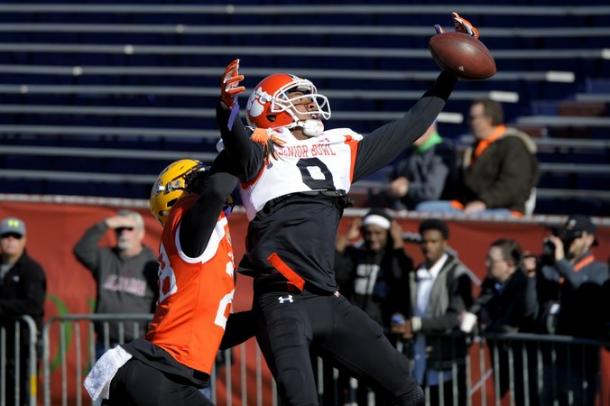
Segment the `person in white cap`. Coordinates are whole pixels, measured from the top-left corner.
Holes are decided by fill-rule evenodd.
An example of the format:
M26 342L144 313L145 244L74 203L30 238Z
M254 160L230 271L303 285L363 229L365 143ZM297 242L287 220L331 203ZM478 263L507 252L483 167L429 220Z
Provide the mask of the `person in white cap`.
M335 273L340 292L354 304L365 312L382 327L390 340L394 340L396 336L390 334L391 318L393 314L409 314L408 275L413 268L413 261L405 250L401 225L393 219L385 209L371 209L364 217L355 218L347 232L338 236L336 243ZM360 404L366 404L368 396L368 388L364 384L359 384L355 400ZM347 382L341 383L347 388Z
M402 229L398 223L394 221L384 209L372 209L364 217L354 219L347 233L338 236L336 244L337 254L335 262L335 273L342 294L368 314L389 332L391 315L397 312L408 313L408 282L407 275L413 268L413 261L405 251L402 235Z
M5 379L6 397L7 404L14 404L19 396L19 404L26 404L29 398L29 371L27 367L29 358L28 344L29 338L25 328L21 327L20 342L14 343L14 337L15 321L26 315L32 317L36 323L39 331L41 331L46 291L46 278L42 266L26 253L26 227L23 221L15 217L6 217L0 223L0 327L5 328L7 333L6 354L6 377L1 376L2 371L0 368L0 379ZM18 377L15 373L15 356L16 344L20 346L20 372ZM19 382L19 394L15 393L15 381Z

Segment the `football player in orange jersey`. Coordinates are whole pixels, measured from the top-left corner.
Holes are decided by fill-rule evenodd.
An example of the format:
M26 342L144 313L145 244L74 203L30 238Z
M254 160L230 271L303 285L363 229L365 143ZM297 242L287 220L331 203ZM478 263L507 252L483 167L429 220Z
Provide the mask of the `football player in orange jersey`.
M246 239L246 255L240 263L240 271L254 276L254 310L256 314L258 343L277 382L281 400L289 406L308 406L320 404L309 353L315 353L369 384L387 398L392 405L414 405L424 401L423 391L411 376L406 358L390 344L379 325L338 293L334 272L334 244L337 228L346 203L346 195L352 183L369 175L388 164L425 132L443 108L457 80L455 73L442 72L434 84L402 118L378 128L365 137L348 128L325 129L323 122L331 116L328 99L318 91L311 81L286 73L277 73L266 77L253 89L246 107L248 121L254 128L247 129L238 117L239 106L234 97L246 89L238 84L245 78L238 73L239 61L227 65L216 115L226 149L235 167L229 169L241 182L242 199L250 222ZM271 158L249 141L250 137L281 141ZM478 32L468 21L454 14L456 29L476 36Z
M226 214L231 206L226 202L236 184L236 179L227 173L210 171L199 162L191 159L183 159L170 164L159 176L152 189L150 201L151 212L163 225L159 259L159 299L153 320L144 339L138 339L107 351L94 366L85 381L85 386L93 399L104 398L104 405L212 405L200 390L207 386L218 348L226 348L244 341L255 334L252 312L230 314L234 290L234 261Z

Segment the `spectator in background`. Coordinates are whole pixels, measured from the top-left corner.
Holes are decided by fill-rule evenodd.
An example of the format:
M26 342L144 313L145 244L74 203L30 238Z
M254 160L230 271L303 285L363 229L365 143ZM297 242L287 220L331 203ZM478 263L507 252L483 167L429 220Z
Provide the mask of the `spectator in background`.
M535 285L530 283L525 271L521 269L522 265L522 251L517 241L506 239L499 239L492 243L488 251L486 260L487 276L483 282L479 296L472 307L471 312L476 313L483 331L497 333L527 331L532 328L537 309L536 298L534 291Z
M74 253L76 257L92 274L97 284L97 296L95 313L115 314L130 313L148 314L154 311L156 299L158 266L153 252L142 244L145 232L143 219L139 213L128 210L121 210L114 216L107 218L89 228L75 246ZM98 358L108 347L134 339L145 333L146 322L133 323L129 322L124 324L122 329L119 322L108 323L108 332L105 333L104 322L96 323L97 342L96 351ZM109 228L115 232L117 242L115 247L102 247L97 244Z
M545 263L542 267L541 273L546 283L556 286L559 290L559 301L556 313L558 317L556 329L551 322L548 332L590 338L599 338L603 336L604 327L600 321L596 322L589 317L590 312L596 307L601 291L601 287L609 278L608 264L596 260L591 250L597 243L595 236L596 227L588 216L580 215L569 216L567 221L557 235L548 236L545 244L550 255L546 257ZM583 319L583 313L589 316Z
M545 244L546 256L543 257L543 265L540 274L538 291L548 293L541 300L543 326L547 328L547 332L584 338L602 339L606 337L606 315L600 309L600 304L604 302L603 286L609 279L608 264L595 260L592 249L597 243L595 236L596 228L588 216L575 215L569 217L566 223L556 234L548 237ZM594 404L596 392L599 384L599 351L597 347L572 345L557 351L556 369L545 374L547 380L556 379L557 384L566 389L562 392L567 396L571 393L576 404Z
M438 133L436 123L433 123L424 134L414 142L413 147L408 149L405 158L398 162L393 169L389 186L388 194L395 199L397 204L409 210L416 209L417 205L422 202L453 198L453 192L455 185L457 155L451 142L441 137Z
M404 314L409 314L408 285L408 274L413 268L413 261L405 251L401 227L384 209L372 209L361 219L354 219L347 234L338 236L336 245L337 253L335 261L335 269L336 277L341 293L381 325L387 333L390 328L390 320L393 314L398 312ZM361 235L363 239L362 243L357 245L349 245L349 241L356 241Z
M383 209L372 209L362 219L358 218L353 221L347 234L338 236L336 244L335 273L340 292L354 304L364 311L383 328L389 338L396 338L389 335L391 317L394 313L409 314L408 285L408 273L413 269L413 262L404 249L401 226ZM358 387L356 398L357 404L368 404L368 388L361 383ZM347 377L342 373L339 379L342 391L350 387L347 382ZM349 245L350 241L357 241L362 236L363 240L361 244ZM341 404L347 403L341 392L339 400ZM378 402L383 403L382 399L377 395Z
M23 221L14 217L7 217L0 222L0 327L6 330L6 352L0 355L6 358L6 376L2 376L2 369L0 369L0 378L5 384L6 405L12 405L16 403L15 383L18 378L19 384L19 404L28 404L30 383L29 374L29 338L28 330L24 323L20 323L20 343L15 343L15 324L20 317L27 315L34 319L39 333L42 329L42 324L46 291L46 281L45 272L38 262L29 257L26 251L26 227ZM16 344L19 345L19 376L16 376L15 352Z
M521 216L530 211L525 205L531 197L538 178L538 165L536 157L536 145L528 135L504 124L503 110L500 104L490 99L476 100L471 106L469 118L471 129L476 140L474 145L465 151L461 165L459 195L458 199L453 201L441 201L424 203L418 208L424 211L463 212L467 214L483 213L505 216Z
M508 239L499 239L492 243L487 253L486 266L488 274L482 285L480 294L468 315L476 314L480 323L480 330L485 333L506 333L527 332L533 329L538 308L535 293L535 285L532 278L528 278L522 267L522 259L523 255L519 245L516 241ZM488 342L493 361L498 363L499 368L493 371L499 381L501 397L508 391L510 382L514 383L514 404L524 404L525 390L523 384L523 371L528 371L527 367L523 365L522 352L523 346L520 342L491 339ZM534 390L536 379L532 375L529 380L530 386L528 397L531 405L537 402ZM509 356L512 351L513 358L512 374L509 365ZM462 315L463 320L468 316Z
M404 339L411 339L415 333L414 351L414 373L419 383L430 389L430 405L466 405L466 349L465 336L459 336L460 315L472 306L472 275L468 268L458 260L455 255L448 252L449 229L445 222L435 219L422 221L419 228L421 239L421 250L425 261L418 266L416 271L409 274L412 317L401 323L401 316L394 319L393 332L401 334Z

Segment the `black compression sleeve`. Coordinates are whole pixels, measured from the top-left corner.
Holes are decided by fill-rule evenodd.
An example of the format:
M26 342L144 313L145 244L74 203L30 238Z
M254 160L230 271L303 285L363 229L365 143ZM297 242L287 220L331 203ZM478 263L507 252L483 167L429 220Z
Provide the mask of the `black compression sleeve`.
M255 313L252 311L244 311L246 312L241 312L230 314L220 346L220 350L222 350L238 345L254 336L256 331L256 322Z
M223 207L227 197L236 186L236 178L228 173L222 172L212 174L205 179L200 196L194 205L186 212L182 218L180 228L180 242L183 252L188 256L194 258L198 257L203 253Z
M231 162L230 173L239 178L242 183L247 181L255 177L264 163L264 154L262 146L254 142L250 141L250 130L244 126L240 118L236 117L230 129L229 126L229 120L232 112L219 103L218 103L216 112L217 124L220 130L225 149L230 157Z
M448 72L442 72L431 89L427 91L413 107L400 119L386 124L372 132L359 142L355 164L353 182L363 178L373 173L387 165L424 133L442 110L457 81L457 76Z

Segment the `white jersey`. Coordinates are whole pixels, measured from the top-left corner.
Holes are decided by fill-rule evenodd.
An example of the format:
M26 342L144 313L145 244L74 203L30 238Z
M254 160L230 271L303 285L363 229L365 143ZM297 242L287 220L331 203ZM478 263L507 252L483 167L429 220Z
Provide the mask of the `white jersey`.
M268 201L281 196L293 193L320 190L340 190L349 191L352 180L357 147L357 143L362 139L361 135L347 128L342 128L327 130L321 136L309 138L305 140L298 140L285 128L281 128L280 137L286 144L282 147L276 147L278 160L271 158L269 164L262 168L256 177L251 181L241 185L241 192L243 203L246 209L248 219L252 220L258 211L262 209Z

